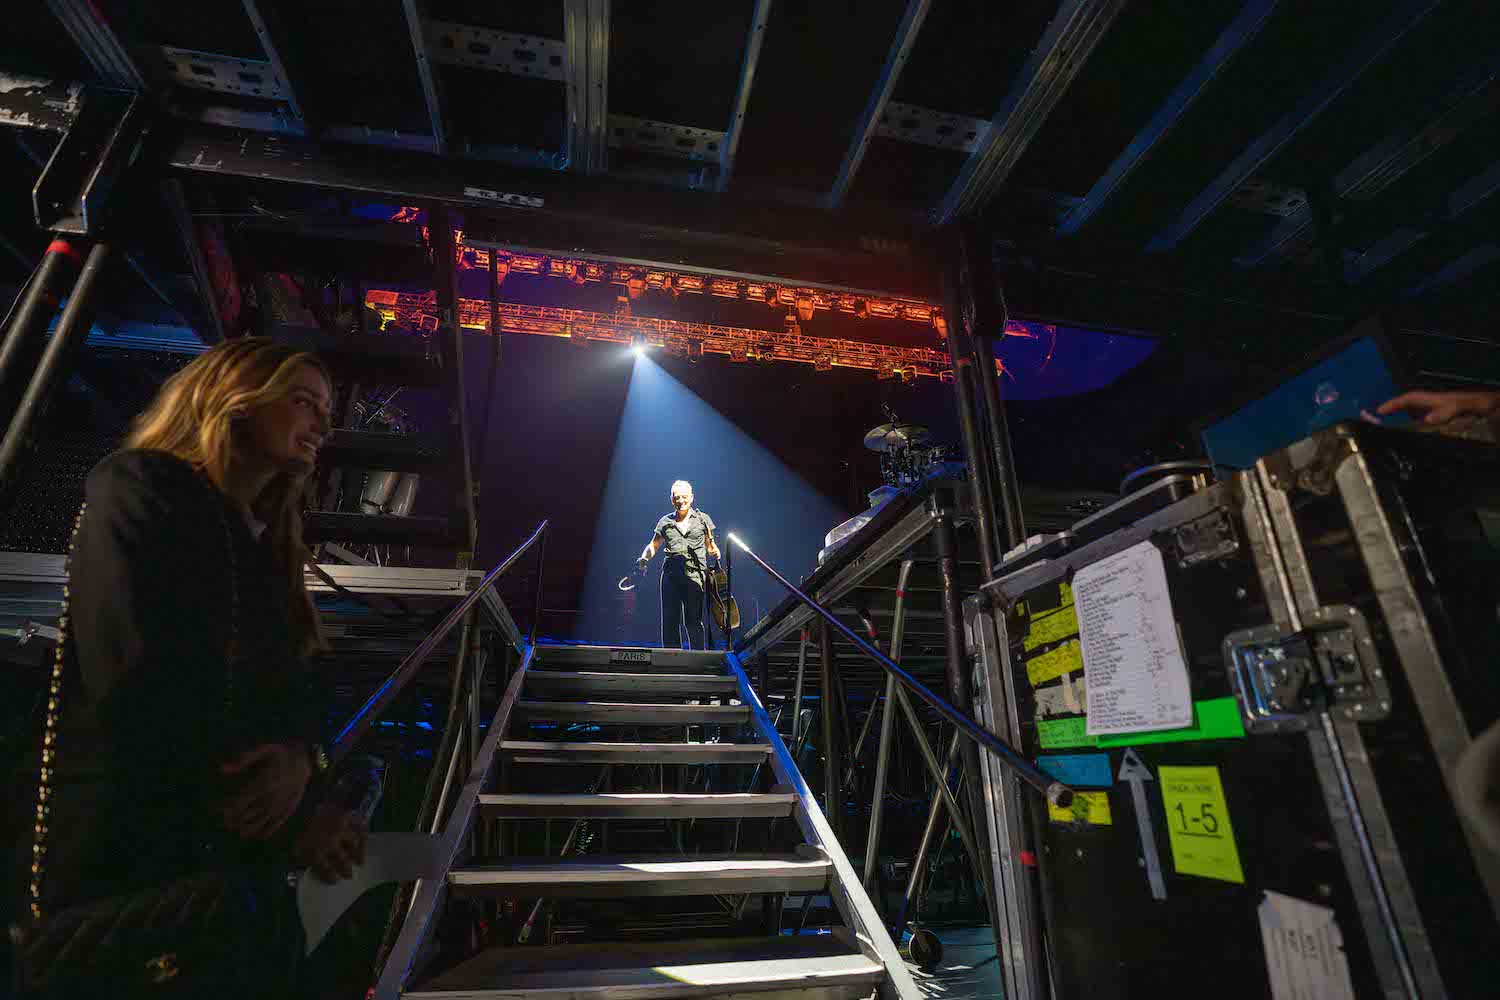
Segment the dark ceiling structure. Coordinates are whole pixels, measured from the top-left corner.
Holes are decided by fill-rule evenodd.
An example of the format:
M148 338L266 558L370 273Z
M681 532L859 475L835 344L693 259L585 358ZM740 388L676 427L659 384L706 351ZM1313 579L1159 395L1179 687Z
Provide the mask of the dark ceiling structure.
M884 0L809 3L568 0L502 5L459 0L341 0L302 6L280 0L18 0L7 9L0 119L8 128L0 254L10 279L27 273L43 247L28 194L64 130L136 118L150 135L131 173L151 180L117 187L110 215L132 246L133 297L154 307L168 301L212 340L225 330L224 302L215 302L203 196L225 213L325 192L386 201L445 204L464 212L466 228L509 245L787 278L941 300L936 234L955 222L988 229L1013 316L1242 341L1283 339L1295 350L1377 310L1414 329L1488 339L1500 263L1499 51L1493 8L1435 0L1152 4L1105 0L1018 4Z

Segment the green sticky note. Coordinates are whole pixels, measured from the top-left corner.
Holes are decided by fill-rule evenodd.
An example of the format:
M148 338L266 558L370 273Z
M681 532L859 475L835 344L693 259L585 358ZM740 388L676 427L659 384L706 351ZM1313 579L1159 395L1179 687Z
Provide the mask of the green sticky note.
M1187 742L1216 739L1243 738L1245 734L1237 701L1233 696L1194 702L1194 725L1181 729L1097 737L1097 746L1110 747L1170 742ZM1068 721L1086 722L1081 719Z
M1177 873L1241 884L1245 881L1218 769L1211 766L1181 767L1163 766L1158 769L1174 866Z
M1040 721L1037 723L1038 737L1041 747L1045 749L1056 749L1081 746L1096 746L1097 738L1088 736L1086 732L1086 717L1075 717Z

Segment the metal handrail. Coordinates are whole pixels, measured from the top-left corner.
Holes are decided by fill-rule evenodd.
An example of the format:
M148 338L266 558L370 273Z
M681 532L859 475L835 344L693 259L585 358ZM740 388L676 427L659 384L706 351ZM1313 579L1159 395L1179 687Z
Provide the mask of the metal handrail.
M477 587L465 596L421 643L376 690L336 736L327 753L330 766L343 759L370 728L376 718L398 696L405 686L457 623L464 617L483 595L534 543L545 537L550 521L544 520L526 541L499 565L488 573ZM536 612L540 613L540 584L542 567L539 559L537 605ZM531 627L530 640L534 640L536 629L535 616Z
M1075 793L1067 786L1048 775L1014 750L999 737L933 692L838 619L835 615L779 573L731 532L727 539L740 548L765 571L865 654L877 663L967 736L973 739L1028 784L1044 794L1049 801L1060 807L1070 806Z

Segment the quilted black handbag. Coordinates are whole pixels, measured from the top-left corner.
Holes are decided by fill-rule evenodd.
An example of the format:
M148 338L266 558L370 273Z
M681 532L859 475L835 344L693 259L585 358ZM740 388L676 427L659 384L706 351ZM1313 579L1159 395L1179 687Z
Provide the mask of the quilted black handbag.
M28 923L9 928L14 989L19 997L72 997L92 987L111 987L112 995L169 997L210 995L219 1000L248 995L284 997L294 980L304 940L289 866L196 874L120 895L78 904L43 914L41 884L45 873L51 773L57 757L57 728L63 695L68 613L65 589L44 729L31 869ZM238 600L232 543L225 522L231 585L229 654L233 657ZM70 561L87 504L76 515Z

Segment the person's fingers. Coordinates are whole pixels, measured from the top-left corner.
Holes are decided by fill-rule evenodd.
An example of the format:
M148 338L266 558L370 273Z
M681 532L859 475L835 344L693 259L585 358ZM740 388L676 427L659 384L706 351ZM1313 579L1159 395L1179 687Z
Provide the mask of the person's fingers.
M1457 401L1449 399L1443 399L1434 403L1423 418L1423 422L1427 424L1443 424L1453 419L1459 415L1461 408Z
M280 748L274 744L263 744L242 753L221 765L221 772L229 774L239 773L278 752Z

